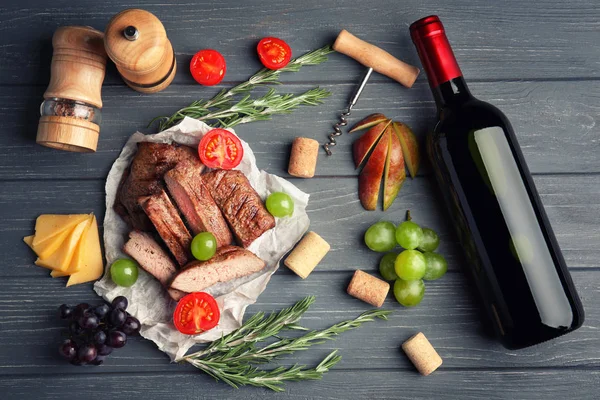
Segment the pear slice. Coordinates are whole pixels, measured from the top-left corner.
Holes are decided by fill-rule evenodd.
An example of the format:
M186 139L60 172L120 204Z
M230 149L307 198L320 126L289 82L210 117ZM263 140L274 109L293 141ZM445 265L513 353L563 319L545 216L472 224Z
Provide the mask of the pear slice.
M365 160L369 153L377 143L380 138L383 134L386 128L390 125L391 121L389 119L379 123L371 128L353 143L353 155L356 168L359 168Z
M418 171L420 160L419 146L416 137L410 128L406 125L400 122L394 122L393 125L395 131L400 141L406 165L409 171L411 178L415 177Z
M388 150L385 164L384 177L384 187L383 210L387 210L392 204L396 198L406 178L405 165L402 149L398 135L391 131L393 129L390 125L387 129L389 138Z
M375 147L363 169L359 175L359 198L363 207L367 210L375 210L376 208L388 150L389 142L389 135L392 134L391 130L387 130Z
M383 122L387 120L386 116L380 113L375 113L368 116L362 120L358 122L350 129L348 133L351 133L357 131L366 129L378 124L378 123Z

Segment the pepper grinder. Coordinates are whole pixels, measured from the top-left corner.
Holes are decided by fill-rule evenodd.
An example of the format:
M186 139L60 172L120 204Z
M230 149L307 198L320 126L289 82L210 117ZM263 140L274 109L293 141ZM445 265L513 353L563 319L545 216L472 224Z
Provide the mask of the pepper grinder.
M172 81L176 72L176 61L171 43L168 39L163 24L155 15L147 11L139 9L127 9L114 16L106 27L104 41L107 54L116 65L121 76L127 85L138 92L147 93L154 93L165 89Z
M41 145L62 150L76 152L95 152L98 143L102 108L101 89L105 74L107 58L103 43L103 33L92 28L81 26L66 26L58 29L53 36L53 52L50 83L44 94L44 101L40 108L41 116L39 122L36 141Z

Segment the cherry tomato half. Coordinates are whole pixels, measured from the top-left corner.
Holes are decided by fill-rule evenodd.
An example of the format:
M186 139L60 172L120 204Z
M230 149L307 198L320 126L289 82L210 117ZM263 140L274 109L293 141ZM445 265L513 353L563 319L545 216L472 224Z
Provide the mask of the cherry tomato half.
M194 292L183 297L179 302L175 310L173 318L175 327L182 333L191 335L198 334L213 328L218 324L220 317L220 312L215 299L207 293L203 292Z
M216 128L206 133L199 143L198 150L200 159L204 165L210 168L232 169L239 165L243 157L243 149L240 139L232 133L224 129Z
M218 51L210 49L205 49L197 52L193 57L190 63L190 71L194 79L199 83L206 86L211 86L220 83L224 77L226 72L226 63L224 58Z
M290 46L283 40L273 37L265 37L258 44L257 49L260 60L265 67L274 70L280 69L287 65L291 59L292 53Z

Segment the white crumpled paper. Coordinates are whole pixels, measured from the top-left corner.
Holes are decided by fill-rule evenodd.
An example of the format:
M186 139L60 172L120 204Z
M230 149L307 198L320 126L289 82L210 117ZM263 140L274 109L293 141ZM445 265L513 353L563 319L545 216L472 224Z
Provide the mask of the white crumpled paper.
M276 219L276 227L268 231L252 243L248 249L267 263L266 268L255 274L229 283L219 284L205 290L215 296L221 311L221 318L218 326L210 331L194 336L181 334L173 327L172 316L176 303L172 301L158 281L140 268L138 281L131 288L119 287L113 283L108 273L94 285L94 290L108 301L121 294L129 300L128 311L141 321L141 336L154 341L159 349L168 354L172 361L181 359L193 345L212 341L240 327L247 306L254 303L269 281L272 274L277 270L281 258L298 242L309 226L309 219L305 210L309 196L287 181L277 176L258 170L255 157L248 144L242 140L244 156L240 165L236 168L243 172L259 195L264 199L271 193L277 191L284 191L293 198L295 205L293 216L282 219ZM123 173L129 165L137 149L136 143L144 141L167 143L175 142L184 145L197 146L201 137L212 128L202 122L186 117L179 125L154 135L147 135L137 132L130 137L117 160L113 164L106 181L106 213L104 221L104 243L108 270L108 266L117 259L126 256L121 250L130 229L113 208L117 190Z

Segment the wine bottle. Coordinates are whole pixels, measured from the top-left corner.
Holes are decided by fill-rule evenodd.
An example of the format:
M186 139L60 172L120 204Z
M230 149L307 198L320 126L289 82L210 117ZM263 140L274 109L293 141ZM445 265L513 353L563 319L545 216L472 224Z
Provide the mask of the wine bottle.
M584 318L583 308L510 123L504 114L495 107L472 96L463 77L438 16L429 16L412 23L410 33L428 78L438 110L438 121L427 140L427 147L435 175L456 228L483 305L503 345L511 350L537 344L575 330L582 325Z

